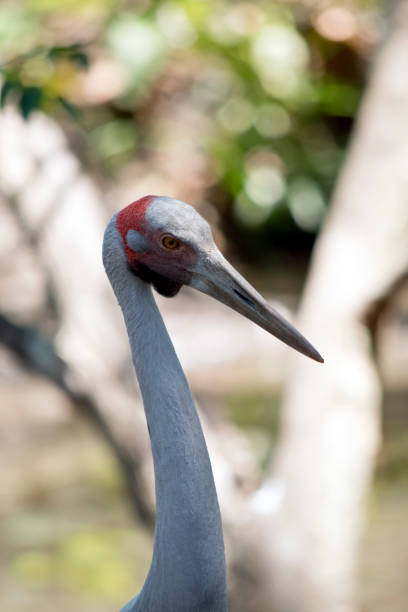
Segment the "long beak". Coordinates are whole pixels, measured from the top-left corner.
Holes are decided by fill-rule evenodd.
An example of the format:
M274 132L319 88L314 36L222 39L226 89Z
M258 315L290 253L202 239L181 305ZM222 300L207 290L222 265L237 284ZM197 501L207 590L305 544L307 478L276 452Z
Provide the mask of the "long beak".
M249 319L294 349L316 361L323 363L324 360L315 348L298 331L264 300L260 294L234 269L218 250L214 248L211 252L203 254L192 271L192 278L189 285L200 291L213 297Z

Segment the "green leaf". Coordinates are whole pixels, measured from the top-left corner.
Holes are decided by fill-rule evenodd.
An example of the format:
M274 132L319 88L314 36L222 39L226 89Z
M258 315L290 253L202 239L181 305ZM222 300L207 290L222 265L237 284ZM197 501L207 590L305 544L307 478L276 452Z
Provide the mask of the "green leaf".
M28 118L32 111L39 107L41 101L42 95L42 90L38 87L27 87L23 89L23 93L19 105L24 119Z
M88 68L89 66L89 59L87 54L83 52L79 52L72 54L69 58L80 67L83 68Z
M4 108L6 101L8 95L12 90L16 88L16 84L14 80L8 79L6 79L3 84L0 95L0 106Z
M88 55L84 52L81 45L77 43L71 45L65 46L54 46L50 48L48 52L48 56L51 61L56 61L62 58L67 59L77 64L79 67L86 68L89 66L89 59Z

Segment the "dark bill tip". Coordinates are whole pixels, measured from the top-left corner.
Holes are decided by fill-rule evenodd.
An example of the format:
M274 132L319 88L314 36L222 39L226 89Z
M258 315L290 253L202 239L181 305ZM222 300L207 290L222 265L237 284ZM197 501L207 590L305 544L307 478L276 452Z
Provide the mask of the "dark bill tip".
M276 334L276 338L277 337L289 346L293 348L300 353L319 363L324 363L324 358L320 354L308 340L294 328L291 329L297 334L293 338L292 334L284 336L280 334Z
M311 358L320 363L324 363L325 361L323 357L315 350L315 354L314 355L310 355Z

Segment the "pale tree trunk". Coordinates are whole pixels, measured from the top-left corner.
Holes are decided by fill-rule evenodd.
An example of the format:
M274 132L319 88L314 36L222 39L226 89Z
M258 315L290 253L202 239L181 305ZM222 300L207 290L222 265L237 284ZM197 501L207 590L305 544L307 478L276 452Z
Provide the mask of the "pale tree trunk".
M281 436L268 486L280 501L276 511L268 521L265 570L270 578L259 609L275 609L281 612L352 612L356 610L356 573L359 539L364 518L365 502L380 437L381 385L374 360L367 320L367 312L390 288L407 269L408 259L408 5L397 3L389 35L378 57L361 111L348 157L338 183L328 218L315 250L312 267L300 311L298 326L325 357L326 363L320 366L301 358L295 357L284 400Z

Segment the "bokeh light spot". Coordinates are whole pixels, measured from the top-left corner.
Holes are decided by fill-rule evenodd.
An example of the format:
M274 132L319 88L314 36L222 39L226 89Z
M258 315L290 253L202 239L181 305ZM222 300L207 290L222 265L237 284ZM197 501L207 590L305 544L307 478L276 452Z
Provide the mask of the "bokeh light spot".
M258 206L242 191L235 200L234 205L234 213L241 223L249 227L255 227L264 223L268 217L270 212L270 207L266 206Z
M166 3L159 7L156 18L158 26L170 46L176 48L183 49L187 48L193 44L197 37L196 31L188 17L181 7L176 4L177 3Z
M348 40L357 34L357 22L356 17L347 7L333 6L322 11L315 20L315 26L317 31L325 38L338 42Z
M261 73L267 75L277 65L298 70L305 68L309 58L308 46L299 33L292 28L282 24L265 25L254 39L251 51L252 60L257 70Z
M288 206L292 216L298 226L305 231L313 232L317 230L323 219L326 211L325 201L317 183L311 179L306 177L298 177L292 181L288 189Z
M231 98L226 104L222 106L218 113L217 117L223 128L231 132L239 133L248 130L252 125L254 117L254 110L252 104L243 98Z
M116 59L123 63L129 70L133 80L144 77L160 62L163 57L165 46L164 38L161 33L155 25L135 18L118 18L112 21L107 32L107 39L110 46Z
M290 117L286 110L281 105L272 103L262 105L258 110L255 122L255 126L258 132L265 137L278 138L287 134L291 128L291 122Z
M249 169L245 182L245 191L250 199L258 206L270 208L282 198L285 192L286 186L284 178L278 168L270 166L260 166Z

